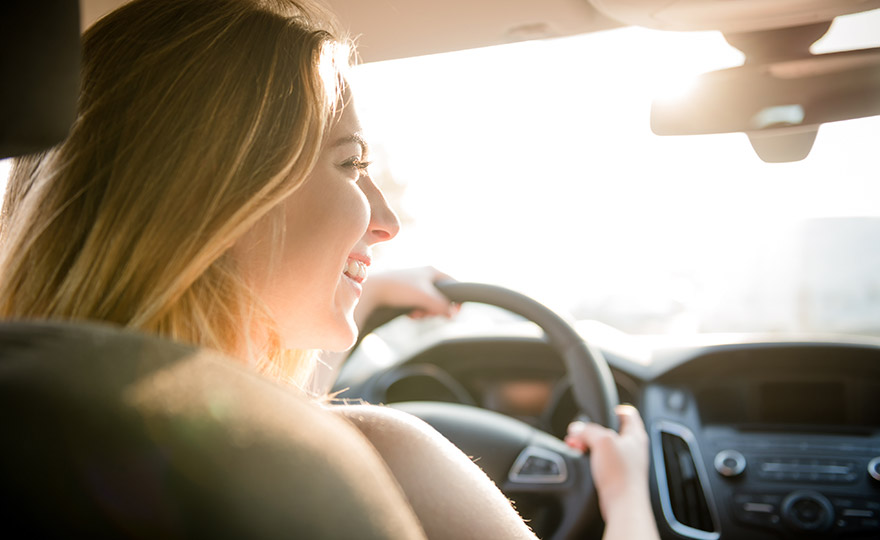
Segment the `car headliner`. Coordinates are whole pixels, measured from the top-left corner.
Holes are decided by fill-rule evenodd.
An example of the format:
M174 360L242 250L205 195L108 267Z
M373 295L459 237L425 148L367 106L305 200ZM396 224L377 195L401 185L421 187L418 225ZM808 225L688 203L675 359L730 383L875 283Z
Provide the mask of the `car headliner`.
M735 3L736 31L786 26L828 20L834 15L870 9L880 5L880 0L839 0L835 3L803 1L799 4L769 5L765 1L732 3L722 0L481 0L448 0L441 2L430 0L323 0L339 18L343 25L357 40L361 61L370 62L496 45L520 41L558 37L593 32L621 26L621 20L662 28L693 29L711 28L731 18L727 14ZM80 0L83 28L87 28L99 18L129 0ZM618 21L605 15L593 5L598 3L608 12L614 12ZM659 19L660 10L665 18Z
M369 62L495 45L526 40L565 36L612 28L621 24L604 16L585 0L482 0L475 2L468 0L451 0L440 2L429 0L327 0L326 2L356 40L362 61ZM87 28L100 17L127 2L127 0L81 0L82 28Z

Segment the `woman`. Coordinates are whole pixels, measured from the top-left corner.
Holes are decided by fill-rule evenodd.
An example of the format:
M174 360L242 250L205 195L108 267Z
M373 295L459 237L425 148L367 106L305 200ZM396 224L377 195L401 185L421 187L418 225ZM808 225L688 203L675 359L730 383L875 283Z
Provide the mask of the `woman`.
M373 245L394 238L400 224L367 172L368 150L345 79L350 51L325 12L292 0L140 0L123 7L95 25L84 37L83 83L78 117L67 141L47 153L18 160L4 202L0 256L0 316L6 319L92 320L113 323L225 353L269 377L306 391L314 374L317 350L345 351L356 338L355 308L364 293L363 310L382 303L419 306L429 313L447 312L452 308L431 291L432 270L411 274L393 287L363 288ZM469 459L429 427L412 417L384 408L360 406L335 409L363 432L387 463L429 537L532 537L531 532L496 488ZM647 456L645 431L634 409L623 408L621 436L594 425L573 425L567 440L574 447L592 450L592 466L609 538L655 535L647 491Z

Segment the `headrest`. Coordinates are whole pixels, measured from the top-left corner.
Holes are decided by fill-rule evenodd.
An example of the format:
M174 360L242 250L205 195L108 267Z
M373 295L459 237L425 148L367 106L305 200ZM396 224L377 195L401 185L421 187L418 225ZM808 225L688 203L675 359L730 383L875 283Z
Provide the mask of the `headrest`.
M80 23L79 4L77 0L59 0L48 2L28 0L4 0L0 5L0 70L3 82L0 86L0 159L37 152L50 148L66 137L75 118L80 76Z

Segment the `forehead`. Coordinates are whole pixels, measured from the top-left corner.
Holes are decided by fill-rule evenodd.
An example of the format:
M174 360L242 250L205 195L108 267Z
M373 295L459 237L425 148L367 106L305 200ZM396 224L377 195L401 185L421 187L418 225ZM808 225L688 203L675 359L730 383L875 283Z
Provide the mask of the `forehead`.
M331 139L362 132L362 127L355 107L354 100L349 97L346 101L331 128L330 133Z

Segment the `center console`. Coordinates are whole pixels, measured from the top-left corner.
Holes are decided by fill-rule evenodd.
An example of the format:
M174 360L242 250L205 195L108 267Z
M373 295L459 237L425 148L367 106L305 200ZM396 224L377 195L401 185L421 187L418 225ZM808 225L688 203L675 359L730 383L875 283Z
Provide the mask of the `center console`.
M743 528L775 532L780 536L800 536L804 534L880 538L880 440L867 436L796 433L770 433L721 427L705 427L701 436L711 463L708 481L716 496L717 502Z
M880 430L864 426L867 420L852 412L825 411L825 405L845 406L838 391L832 389L821 396L806 394L793 399L788 389L775 388L786 395L783 401L768 388L751 389L767 399L748 399L749 410L730 409L722 392L709 388L696 392L655 384L645 390L645 410L660 412L647 419L652 448L653 495L663 514L660 530L664 537L703 540L732 539L827 538L880 538ZM797 406L811 399L822 404ZM808 423L805 414L820 423Z

